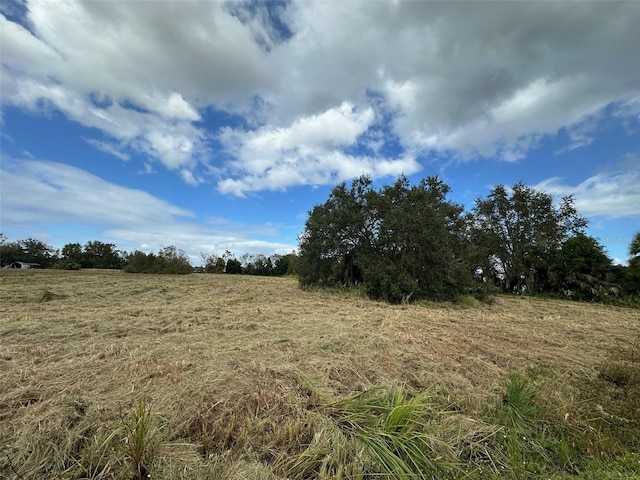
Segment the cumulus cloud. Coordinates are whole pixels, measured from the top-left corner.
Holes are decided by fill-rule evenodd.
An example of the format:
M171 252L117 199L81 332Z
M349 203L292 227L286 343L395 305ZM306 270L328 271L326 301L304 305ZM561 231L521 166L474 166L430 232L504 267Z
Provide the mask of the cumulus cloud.
M289 253L295 249L295 245L258 239L254 236L274 236L277 232L272 225L252 225L226 224L219 218L213 225L202 224L192 211L179 207L143 191L119 186L108 182L83 170L60 163L28 159L17 160L3 157L0 178L2 189L0 193L1 216L4 225L15 230L23 228L29 230L32 225L64 226L72 230L73 224L98 228L101 240L113 242L121 248L127 250L143 248L154 252L167 245L175 245L187 251L192 257L197 258L201 252L214 252L220 254L227 250L240 254L245 253Z
M1 102L38 112L54 108L81 125L101 130L105 137L93 145L107 152L106 141L113 141L116 152L134 151L175 171L187 183L198 184L206 171L217 178L219 189L236 195L258 190L334 181L354 171L382 175L417 170L417 162L445 153L461 160L477 157L494 157L508 161L520 160L546 136L568 131L571 150L593 142L594 132L583 127L611 104L618 118L638 118L640 61L636 30L640 15L639 2L416 2L412 1L249 3L228 2L100 2L28 0L26 16L19 22L5 9L0 21L2 48ZM210 130L205 116L212 109L242 117L244 128L217 126ZM229 156L220 160L210 143L219 135ZM398 144L401 151L390 158L380 154L388 143Z
M226 129L221 134L221 141L233 158L229 164L233 169L236 178L227 178L220 181L218 187L221 192L242 196L251 191L282 189L293 185L328 184L366 174L376 177L414 173L420 169L419 163L412 157L390 159L345 153L344 148L356 146L361 135L369 129L375 117L372 108L357 111L352 104L346 102L341 105L316 115L300 118L287 127L276 128L267 126L253 131Z
M640 218L640 172L640 158L634 155L630 155L626 162L609 171L603 172L590 177L577 185L568 185L562 182L562 178L554 177L538 183L535 187L559 197L570 195L574 197L578 211L587 216L601 215L609 218L632 217Z

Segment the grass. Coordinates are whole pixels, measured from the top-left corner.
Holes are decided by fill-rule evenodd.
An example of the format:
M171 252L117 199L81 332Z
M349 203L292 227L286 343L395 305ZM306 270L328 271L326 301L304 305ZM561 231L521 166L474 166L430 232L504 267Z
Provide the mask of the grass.
M298 289L295 279L196 274L179 277L129 274L107 271L45 271L0 273L0 479L81 478L245 479L509 478L514 479L640 478L640 326L638 309L500 295L487 304L460 300L459 304L388 305L357 296ZM42 301L43 291L55 295Z

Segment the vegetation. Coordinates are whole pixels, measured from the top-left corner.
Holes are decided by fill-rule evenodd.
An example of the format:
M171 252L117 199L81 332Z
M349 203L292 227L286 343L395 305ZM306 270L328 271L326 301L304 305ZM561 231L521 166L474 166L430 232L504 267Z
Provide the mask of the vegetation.
M480 286L474 281L468 240L469 219L463 215L463 207L447 200L448 187L435 177L429 177L416 186L411 186L403 176L393 186L377 191L372 188L372 180L366 176L353 181L349 189L344 182L333 189L327 202L314 208L310 213L300 240L300 258L297 268L302 286L350 286L362 283L367 294L372 298L397 303L411 299L447 300L473 291Z
M554 269L555 264L552 257L572 235L580 235L587 223L575 210L571 196L563 198L559 206L555 206L551 195L526 186L521 182L516 184L508 191L504 185L495 186L486 199L477 199L474 211L474 243L480 247L481 261L480 267L484 276L500 286L503 291L512 291L525 288L529 291L536 292L548 291L550 271Z
M640 472L640 327L636 310L589 303L499 295L489 303L393 305L316 290L299 290L295 279L230 275L128 275L112 270L39 270L22 272L0 271L1 348L0 353L0 477L15 480L50 478L133 479L333 479L412 478L526 479L555 478L565 480L639 478Z
M123 270L128 273L152 273L175 274L188 274L193 272L193 268L187 255L183 250L180 250L173 246L162 248L157 255L152 253L146 254L140 251L136 251L126 256L126 265Z
M511 189L499 184L484 198L478 198L472 211L466 213L464 208L448 199L449 187L437 177L429 177L412 186L406 177L400 177L393 185L375 189L371 178L364 176L353 180L348 187L344 181L332 190L327 201L311 209L299 242L299 254L265 256L245 254L238 259L230 250L221 255L202 253L203 266L194 269L186 253L174 246L165 247L156 254L137 251L129 253L119 251L114 244L95 241L66 244L60 252L37 239L10 242L0 233L0 264L24 261L65 270L78 270L82 268L121 269L128 273L161 273L184 274L194 272L278 276L297 275L302 288L342 289L394 304L436 301L485 300L494 292L541 295L635 307L640 306L640 231L631 240L629 266L614 265L597 239L584 234L586 220L576 211L571 197L563 198L557 206L550 195L518 182Z
M640 289L640 248L633 249L640 241L637 234L632 245L630 267L614 266L597 240L584 234L586 220L576 211L571 197L566 197L556 206L551 195L519 183L509 189L503 185L496 186L485 199L479 198L471 212L448 200L449 187L436 177L428 177L415 186L402 176L394 185L375 190L369 177L359 177L348 184L342 183L332 190L327 201L312 208L300 238L300 255L297 269L302 287L360 288L371 298L397 303L430 300L453 300L464 296L486 297L492 286L503 292L551 295L579 300L613 302L637 306Z
M30 238L24 240L9 242L3 234L0 234L0 266L4 266L16 262L38 263L42 268L52 267L58 257L54 248L38 239Z
M88 241L83 248L79 243L68 244L63 247L61 253L63 265L78 265L82 268L119 269L123 267L125 260L122 253L117 250L115 245L98 241Z

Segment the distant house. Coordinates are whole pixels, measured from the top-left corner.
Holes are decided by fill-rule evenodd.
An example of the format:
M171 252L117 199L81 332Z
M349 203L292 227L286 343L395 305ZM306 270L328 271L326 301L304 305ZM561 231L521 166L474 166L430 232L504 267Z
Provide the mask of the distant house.
M14 262L9 264L8 264L3 268L8 269L37 269L41 268L40 264L35 263L21 262Z

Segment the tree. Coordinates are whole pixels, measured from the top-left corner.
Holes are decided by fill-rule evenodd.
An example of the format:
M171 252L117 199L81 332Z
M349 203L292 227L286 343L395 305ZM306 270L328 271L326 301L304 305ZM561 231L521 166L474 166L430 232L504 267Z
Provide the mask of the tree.
M161 249L157 255L153 253L146 254L140 251L136 251L126 255L126 264L123 270L128 273L152 273L175 274L185 274L192 273L193 269L189 262L189 258L183 250L177 249L174 245Z
M572 197L564 197L558 207L554 205L552 196L519 182L514 185L510 191L503 185L495 186L486 199L477 199L473 212L474 216L473 242L479 246L481 261L479 265L483 272L504 290L509 291L525 286L531 291L541 291L548 287L550 256L560 249L561 245L570 235L582 232L586 224L586 220L578 214L574 206Z
M204 267L204 271L207 273L224 273L225 267L225 259L214 254L201 253L201 258L203 259Z
M82 264L83 260L83 252L82 247L80 243L71 243L66 245L61 249L61 254L64 260L80 264Z
M473 292L477 285L473 278L473 269L468 260L469 239L468 234L469 220L462 207L445 199L450 188L436 177L429 177L413 187L404 176L395 183L376 192L369 177L361 177L354 180L349 188L343 183L334 188L325 204L317 206L311 211L300 239L300 255L298 261L298 271L301 284L327 286L363 284L369 297L383 299L393 303L424 298L438 300L453 299L456 295Z
M230 274L241 274L242 272L242 266L241 262L233 257L231 257L227 259L225 269L225 273Z
M61 257L55 264L54 268L68 270L80 270L82 267L83 257L82 246L78 243L71 243L64 246L61 251Z
M633 237L629 248L629 252L631 256L629 260L629 266L625 268L626 271L622 275L624 279L624 287L625 293L636 295L640 295L640 232L637 232Z
M158 257L162 259L163 263L161 271L164 273L181 274L192 273L193 267L191 266L189 258L185 251L173 246L169 246L160 250Z
M125 255L125 264L123 271L127 273L162 273L162 260L153 253L147 254L141 251L137 250Z
M299 238L300 246L300 255L298 263L298 274L301 285L318 285L322 286L353 285L362 282L362 273L355 261L363 250L370 248L376 233L378 223L377 212L372 203L376 194L371 188L372 182L371 177L363 176L352 181L350 189L344 181L332 190L328 199L324 204L315 206L309 214L304 230Z
M468 219L464 214L463 207L447 200L450 188L436 177L428 177L412 187L406 178L402 177L393 186L385 187L380 194L377 208L380 221L373 248L364 250L358 265L364 271L365 288L371 297L384 299L396 303L409 298L439 300L451 300L460 294L472 293L476 286L473 276L474 268L469 264Z
M87 268L112 269L120 269L123 265L123 259L120 253L114 244L101 242L102 241L88 241L84 247L82 258L82 267Z
M273 274L277 276L292 275L297 275L297 261L298 259L296 253L291 253L286 255L273 255L272 257L274 266L273 270Z
M0 234L0 266L4 267L5 265L13 263L19 261L23 261L24 257L24 251L20 241L9 242L7 238L4 234Z
M22 261L39 264L41 267L46 268L52 266L55 262L57 258L57 251L51 246L39 240L32 238L20 241L22 249L23 255Z
M619 291L619 287L613 283L614 278L612 261L606 254L603 246L595 239L582 233L578 233L564 242L551 267L553 272L552 286L557 292L569 295L576 299L587 300L598 300L614 292Z
M640 230L634 236L630 245L629 250L631 257L629 261L629 266L634 273L640 274Z

